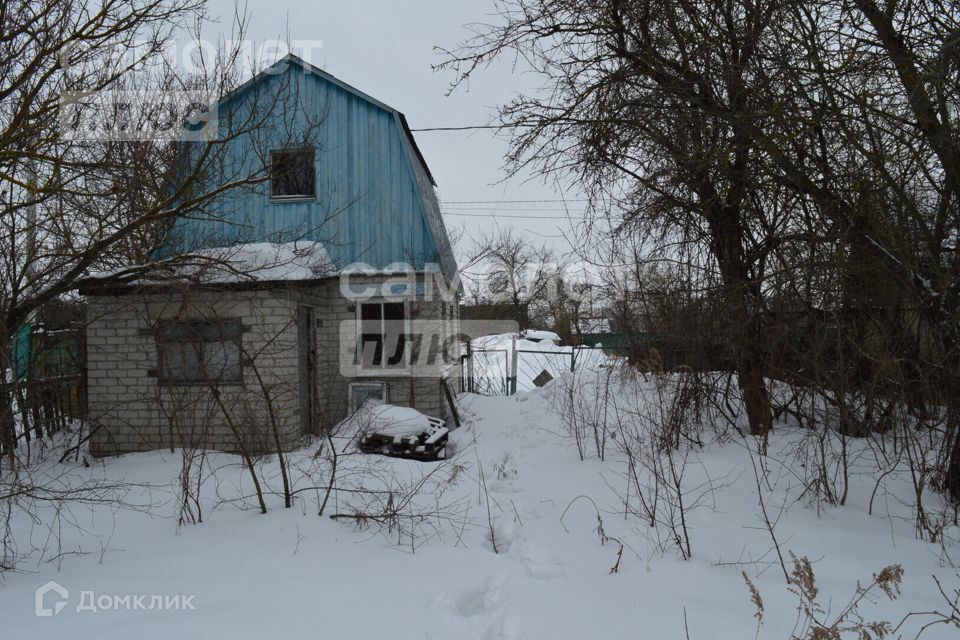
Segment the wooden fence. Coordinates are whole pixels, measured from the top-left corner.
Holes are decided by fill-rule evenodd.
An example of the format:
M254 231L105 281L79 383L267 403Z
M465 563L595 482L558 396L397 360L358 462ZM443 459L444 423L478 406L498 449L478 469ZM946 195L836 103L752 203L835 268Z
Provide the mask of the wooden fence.
M6 381L0 380L0 452L4 453L25 443L51 437L68 426L71 422L84 418L86 413L86 402L84 366L85 355L82 328L72 328L48 332L41 326L33 326L19 332L12 349L14 358L11 374Z

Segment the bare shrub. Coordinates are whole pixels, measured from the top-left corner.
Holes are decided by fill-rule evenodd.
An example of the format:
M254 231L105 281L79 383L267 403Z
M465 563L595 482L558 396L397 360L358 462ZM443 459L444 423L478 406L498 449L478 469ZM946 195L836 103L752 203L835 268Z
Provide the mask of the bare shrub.
M576 445L580 459L585 460L588 455L592 454L602 461L605 457L609 430L608 423L616 412L614 401L615 390L612 385L616 382L614 367L609 367L604 371L597 373L584 368L561 376L560 384L562 399L558 412L568 435L572 437Z
M710 479L696 486L689 486L684 482L687 465L696 460L697 452L703 445L700 435L702 431L707 407L694 374L685 370L677 374L655 373L633 379L638 388L622 395L616 406L616 441L627 462L625 477L627 489L621 497L624 505L624 514L642 517L653 531L655 547L662 553L671 548L676 549L684 560L692 557L691 539L687 521L689 512L712 501L715 485Z
M929 611L913 612L906 615L894 631L898 632L911 618L923 618L927 620L921 627L915 638L920 638L930 629L939 625L944 625L960 629L960 587L955 588L951 591L946 590L938 579L934 575L933 579L936 584L946 609L942 611L938 609ZM956 576L960 582L960 573Z
M405 477L400 474L391 461L373 456L365 456L369 460L339 478L335 491L342 496L342 503L337 511L329 515L331 519L350 522L361 530L371 530L413 551L429 540L451 532L458 537L465 527L468 507L464 498L446 498L447 491L457 484L461 472L453 462L447 461L425 465L414 463Z
M797 597L797 620L790 636L790 640L840 640L844 637L851 636L866 640L880 640L891 637L896 630L889 622L865 620L858 610L864 602L873 602L876 595L882 594L892 601L899 597L904 570L898 565L891 565L874 574L870 582L864 586L858 583L851 598L834 614L830 605L822 603L811 562L805 557L798 558L791 555L793 568L790 572L788 590ZM757 588L744 572L743 576L751 595L759 630L762 625L765 611L762 596Z
M81 513L85 508L92 511L106 507L115 510L149 511L157 506L152 498L142 501L132 499L130 494L135 485L123 482L113 482L89 477L85 469L88 463L63 462L59 460L71 443L65 437L47 443L44 456L34 458L29 465L25 459L16 459L16 465L0 467L0 571L14 570L26 559L60 563L67 556L84 553L80 549L64 548L62 542L67 531L83 529Z

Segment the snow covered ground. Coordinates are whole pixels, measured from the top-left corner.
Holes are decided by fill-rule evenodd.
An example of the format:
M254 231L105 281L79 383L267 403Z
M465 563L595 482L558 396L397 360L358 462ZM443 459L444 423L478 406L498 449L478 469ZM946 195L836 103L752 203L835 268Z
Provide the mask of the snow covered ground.
M57 537L50 534L51 512L45 507L36 522L17 515L13 526L21 559L16 570L0 574L0 637L18 640L49 637L112 638L389 638L421 640L635 638L748 639L757 636L757 620L744 573L758 589L765 611L758 637L787 640L797 623L797 596L789 591L758 500L755 442L732 433L718 439L709 424L702 433L703 448L689 446L681 484L687 498L685 517L692 557L686 561L664 526L653 528L639 515L624 515L628 465L614 434L605 444L603 462L589 438L580 448L570 430L569 378L560 378L544 388L508 397L463 396L459 404L467 425L451 434L453 459L435 464L353 454L339 458L339 487L321 518L317 513L329 467L316 440L290 458L296 496L293 508L284 509L281 495L269 495L267 515L256 510L248 476L235 457L214 453L205 458L201 480L202 523L178 525L182 453L159 452L44 467L48 473L68 473L68 484L97 480L128 484L121 506L76 504L62 514ZM867 513L876 482L866 444L853 443L850 491L845 506L831 506L803 493L803 470L787 464L805 444L809 432L778 424L760 473L764 504L789 569L790 553L810 559L826 618L832 619L876 572L893 563L903 566L902 596L893 602L877 590L859 609L864 619L897 622L908 612L946 608L932 576L949 589L958 588L956 543L937 544L918 540L913 530L910 482L902 470L886 474ZM652 418L659 398L656 384L642 379L612 389L622 408L647 406ZM36 617L35 590L52 579L70 591L59 615ZM137 596L190 597L189 607L147 610L125 605L124 596ZM582 407L590 407L610 369L600 367L581 379ZM281 490L277 462L271 458L257 469L273 492ZM397 509L399 517L381 522L356 515L381 513L385 504ZM957 630L941 625L927 631L922 638L957 638ZM108 610L76 610L86 590ZM897 633L912 639L925 619L917 618ZM58 595L50 593L44 603L50 608ZM359 487L388 493L358 494ZM627 398L628 387L644 398ZM640 509L634 494L629 508Z

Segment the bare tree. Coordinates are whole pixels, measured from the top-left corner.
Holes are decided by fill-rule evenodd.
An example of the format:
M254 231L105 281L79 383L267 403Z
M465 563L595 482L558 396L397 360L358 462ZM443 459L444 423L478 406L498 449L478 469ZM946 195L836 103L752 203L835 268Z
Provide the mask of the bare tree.
M538 246L527 240L518 236L511 229L499 229L493 233L480 238L475 245L470 263L480 265L481 278L480 284L491 299L508 303L513 310L515 320L523 330L527 328L530 307L547 295L551 278L550 267L552 254L545 246Z
M233 140L256 132L263 139L273 108L292 98L288 82L269 95L258 91L253 106L240 112L219 101L237 87L242 71L240 43L246 18L236 15L236 44L231 48L221 45L214 59L193 60L193 69L180 69L164 56L182 37L202 39L206 17L201 0L112 0L95 4L71 0L63 2L14 2L0 8L0 97L0 192L0 380L6 380L10 365L10 336L45 304L75 289L79 280L93 272L125 271L132 278L154 260L177 219L223 215L209 205L222 196L255 188L270 177L269 149L255 149L257 155L238 159L228 151ZM128 122L114 112L96 114L110 130L75 133L76 99L119 96L146 101ZM179 97L201 103L194 105L195 114L210 127L191 139L175 114L165 135L151 130L151 99L174 101ZM0 406L0 436L7 451L16 445L9 394L4 386ZM317 123L310 121L307 132L297 131L298 143L311 136ZM290 131L271 131L274 140L293 135ZM165 256L168 261L179 259L176 247Z
M524 0L498 3L504 24L481 28L477 37L444 63L457 73L457 83L465 81L478 67L501 53L512 50L548 77L551 89L543 94L519 98L501 109L501 121L515 132L511 159L516 167L532 164L544 171L571 171L597 198L616 193L622 216L616 232L656 233L666 242L692 246L695 257L702 260L699 249L706 249L722 280L728 335L752 432L763 436L772 426L758 330L763 264L764 231L775 223L763 201L757 167L759 155L750 132L754 122L766 109L762 92L754 92L754 68L765 64L760 45L781 7L779 3L743 7L720 3L603 2L587 5L567 0Z
M629 2L614 0L587 5L569 0L506 0L497 3L498 23L476 26L476 35L440 65L456 72L456 86L499 55L512 54L544 77L543 90L517 98L499 109L502 126L513 134L510 167L568 174L589 189L597 215L613 203L610 240L642 238L643 258L683 264L697 284L717 282L722 330L752 432L763 436L771 426L772 409L765 378L774 371L804 383L825 386L835 398L855 393L907 404L912 416L900 426L941 432L941 486L960 502L960 443L955 370L960 366L960 254L956 242L959 144L956 134L960 73L956 55L960 16L956 2L933 0L876 3L871 0L833 0L825 2ZM806 371L780 359L771 363L770 329L807 325L803 340L821 345ZM863 436L871 427L846 432Z

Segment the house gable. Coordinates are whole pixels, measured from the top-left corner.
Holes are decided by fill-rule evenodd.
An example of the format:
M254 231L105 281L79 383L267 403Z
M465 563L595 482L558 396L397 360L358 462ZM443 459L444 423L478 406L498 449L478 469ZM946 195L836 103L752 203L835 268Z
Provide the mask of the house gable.
M178 220L170 233L169 251L181 252L240 243L306 240L322 242L338 270L359 262L380 270L394 263L407 263L422 271L428 264L439 264L447 279L454 280L456 267L435 193L433 180L401 113L297 58L290 55L228 95L219 105L220 130L225 139L217 178L208 178L211 187L229 183L263 169L271 152L308 143L315 149L316 199L281 202L271 198L269 181L226 191L198 213ZM248 128L234 138L227 133Z

